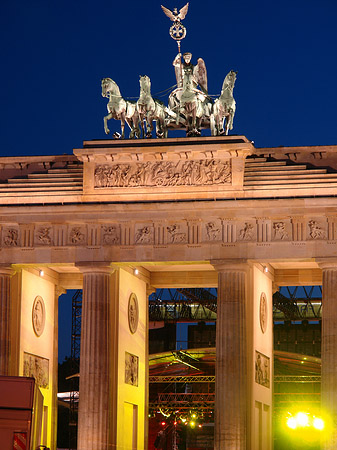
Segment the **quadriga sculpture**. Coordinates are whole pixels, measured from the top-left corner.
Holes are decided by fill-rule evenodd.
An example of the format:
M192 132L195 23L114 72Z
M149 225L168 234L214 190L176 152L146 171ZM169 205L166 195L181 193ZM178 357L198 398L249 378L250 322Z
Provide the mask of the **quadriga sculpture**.
M233 129L233 119L235 114L236 104L233 95L233 91L236 78L237 72L233 71L230 71L224 80L222 88L220 97L215 100L210 120L211 128L211 133L213 136L222 135L228 135L228 131Z
M139 137L140 132L139 129L139 117L136 105L136 102L126 101L121 95L118 85L110 78L104 78L101 83L102 89L102 96L110 99L107 105L108 115L104 117L104 130L107 135L110 131L106 122L112 118L121 121L121 138L124 139L125 135L125 121L130 128L130 138Z
M146 76L140 76L140 96L137 102L137 109L142 130L142 137L152 137L153 125L153 121L156 121L156 131L157 137L164 138L162 137L167 137L167 131L166 120L165 105L157 99L153 99L151 93L151 82L149 77L145 75ZM145 131L145 125L146 127L146 134Z

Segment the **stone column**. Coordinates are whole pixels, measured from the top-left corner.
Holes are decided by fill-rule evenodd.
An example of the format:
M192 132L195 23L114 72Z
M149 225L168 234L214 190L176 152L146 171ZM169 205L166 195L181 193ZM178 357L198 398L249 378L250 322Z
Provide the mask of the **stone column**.
M215 399L215 425L214 446L215 450L246 450L247 434L247 413L248 409L247 386L247 358L246 335L246 292L247 264L227 261L222 264L216 264L215 267L218 272L218 291L216 337L216 376Z
M322 414L325 414L329 424L327 432L323 434L325 439L324 446L324 450L336 450L337 446L337 260L333 261L318 261L323 271L322 327L321 346L321 402Z
M80 266L83 276L82 320L81 327L80 377L80 394L78 424L78 450L109 450L109 406L110 400L109 377L109 316L110 282L111 267L98 265Z
M59 297L67 291L60 286L56 285L55 287L54 304L54 331L53 354L53 364L54 368L52 378L53 391L52 394L52 425L51 448L52 450L57 448L57 432L58 400L57 398L58 386L58 325Z
M13 272L10 268L0 267L0 375L10 375L10 279Z

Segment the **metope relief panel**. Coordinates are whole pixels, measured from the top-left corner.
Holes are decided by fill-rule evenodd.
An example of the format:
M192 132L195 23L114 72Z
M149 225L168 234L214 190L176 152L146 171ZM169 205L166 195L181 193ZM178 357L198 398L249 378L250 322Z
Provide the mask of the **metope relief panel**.
M75 225L71 225L68 229L68 244L71 245L85 245L87 240L86 238L87 232L87 231L85 226Z
M238 224L236 230L236 240L239 241L248 242L252 242L256 241L257 237L256 221L247 221Z
M34 234L34 244L37 246L48 246L53 244L53 229L51 226L47 225L40 225L36 227Z
M45 358L39 356L24 352L23 365L23 376L28 377L33 377L36 381L37 385L42 388L49 388L49 360Z
M319 219L310 219L307 224L307 240L319 240L326 239L327 237L327 222Z
M255 351L255 382L267 388L270 388L270 358L261 353L257 351Z
M130 385L137 386L138 386L138 378L139 364L139 360L138 356L125 352L125 383Z
M205 242L216 242L221 241L222 237L222 225L221 220L217 219L212 219L203 224L202 233L202 240Z
M19 228L17 227L4 227L2 231L2 243L3 247L18 247L20 244L20 235Z
M180 223L176 222L175 223L171 223L167 224L166 229L166 233L167 243L172 244L183 244L188 243L188 227L187 223L179 222Z
M101 233L102 239L102 245L119 245L121 242L121 237L120 226L116 224L111 224L113 225L102 225Z
M278 220L272 222L272 240L275 241L287 241L291 239L292 231L291 224L289 220L288 221L284 220Z
M96 166L94 176L96 188L151 187L198 186L231 184L231 166L229 160L202 159L204 160L182 161L163 161L126 164L100 165Z
M137 224L135 227L134 243L137 244L144 244L149 245L154 244L154 229L152 224L147 224L143 225Z

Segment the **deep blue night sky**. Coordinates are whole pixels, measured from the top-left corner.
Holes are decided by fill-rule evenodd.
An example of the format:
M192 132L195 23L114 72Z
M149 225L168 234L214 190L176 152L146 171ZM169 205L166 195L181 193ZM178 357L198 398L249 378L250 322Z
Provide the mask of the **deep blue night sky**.
M110 77L117 82L124 97L137 97L139 93L139 74L146 74L151 77L153 94L176 84L172 62L176 54L176 43L169 37L168 30L171 23L161 10L159 1L133 1L121 2L102 0L89 1L83 0L2 0L0 6L1 69L0 74L1 97L0 128L1 156L35 154L71 153L73 148L81 146L83 140L104 139L103 121L107 100L101 97L100 79ZM232 69L239 71L234 93L237 105L233 134L242 134L255 141L256 147L337 144L336 112L337 102L337 36L336 32L337 4L336 0L284 0L280 2L243 0L212 2L191 0L188 14L183 22L187 28L187 36L182 45L182 51L192 51L194 64L199 56L205 60L208 72L209 93L219 94L224 76ZM186 1L162 0L165 6L182 8ZM118 122L113 122L112 130L119 130Z
M58 154L71 153L73 148L81 147L83 140L104 139L103 121L107 100L101 97L101 78L110 77L116 81L124 97L137 97L139 93L139 75L147 74L151 78L153 95L176 84L172 62L177 52L177 46L167 33L171 23L161 10L160 1L66 0L0 0L0 104L0 156ZM188 14L183 23L187 29L187 37L182 43L182 51L192 51L194 64L199 56L207 63L209 94L219 94L225 76L231 69L239 71L233 95L238 103L232 134L244 135L255 142L255 147L318 145L337 144L337 36L336 32L337 0L284 0L280 2L243 0L212 2L191 0ZM183 7L186 1L162 0L163 4L170 9ZM119 130L119 123L115 121L109 126L112 131Z

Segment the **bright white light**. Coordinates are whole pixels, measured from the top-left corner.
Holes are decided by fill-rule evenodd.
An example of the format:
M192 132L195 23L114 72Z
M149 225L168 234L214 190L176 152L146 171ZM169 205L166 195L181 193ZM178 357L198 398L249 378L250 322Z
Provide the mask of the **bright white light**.
M137 275L139 274L139 270L138 269L134 269L134 274Z
M44 272L45 271L41 270L39 272L40 277L43 277L44 276Z
M297 422L295 418L293 417L291 417L287 419L287 426L292 429L296 429L297 427Z
M313 427L317 429L318 430L323 430L324 428L324 421L320 418L314 418L313 423Z
M309 419L307 414L302 412L299 412L296 416L296 420L299 426L300 425L302 427L308 426L309 422Z
M265 266L263 270L264 270L265 273L268 273L269 269L268 271L268 267Z

